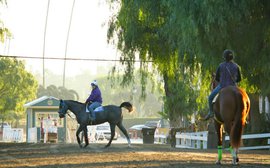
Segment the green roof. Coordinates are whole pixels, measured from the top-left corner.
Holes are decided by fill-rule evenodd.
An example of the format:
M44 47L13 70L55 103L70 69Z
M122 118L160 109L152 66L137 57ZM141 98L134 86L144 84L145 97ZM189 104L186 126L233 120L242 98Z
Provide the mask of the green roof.
M34 100L31 102L25 104L24 107L29 108L34 107L38 107L42 106L45 107L43 106L54 107L59 106L59 99L56 98L51 96L43 96L39 98L35 100Z

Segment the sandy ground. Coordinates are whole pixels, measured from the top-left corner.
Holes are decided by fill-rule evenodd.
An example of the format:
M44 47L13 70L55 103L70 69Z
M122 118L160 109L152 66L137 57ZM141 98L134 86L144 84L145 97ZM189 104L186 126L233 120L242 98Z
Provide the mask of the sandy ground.
M39 167L45 168L48 167L52 168L57 167L61 168L80 167L93 167L97 168L102 167L115 168L124 167L128 168L147 167L219 167L223 168L228 167L235 167L231 165L231 156L228 151L225 150L223 154L223 166L215 165L215 161L217 156L217 150L200 150L180 149L172 148L168 145L152 144L133 144L132 147L128 147L126 143L112 143L111 147L107 148L104 148L105 144L101 143L91 144L85 149L80 149L77 144L44 144L40 143L36 144L16 143L0 143L0 167L6 168ZM251 150L247 151L240 151L239 157L240 159L240 165L238 167L270 167L270 150Z

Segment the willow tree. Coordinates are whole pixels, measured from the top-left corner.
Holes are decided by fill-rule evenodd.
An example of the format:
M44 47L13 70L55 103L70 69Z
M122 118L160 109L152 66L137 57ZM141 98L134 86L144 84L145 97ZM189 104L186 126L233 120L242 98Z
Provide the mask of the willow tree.
M3 44L6 39L11 37L11 33L8 28L7 28L2 20L0 20L0 43L1 41L0 45L2 42ZM7 4L6 0L0 0L0 5L2 5L6 6ZM1 12L0 10L0 14L1 16Z
M189 19L191 23L189 29L180 29L180 33L187 32L187 35L192 29L194 33L192 37L197 47L198 59L202 66L203 78L207 72L215 69L218 64L221 60L222 51L226 48L229 48L235 51L236 57L236 61L241 67L244 78L244 81L240 83L248 92L250 96L252 105L251 116L251 131L254 132L270 130L269 122L257 122L260 121L264 121L264 115L259 115L258 100L258 95L261 94L270 96L270 89L269 85L270 81L270 64L269 60L270 46L270 2L262 0L244 0L232 1L222 0L216 1L209 0L205 1L168 1L175 5L169 5L175 9L172 9L179 19L185 15L185 20ZM183 24L176 19L174 23L178 23L178 27ZM177 10L180 5L184 10ZM192 46L192 43L188 43L188 46ZM189 42L191 40L185 40Z
M247 88L251 92L257 92L261 93L268 92L270 88L268 84L270 80L269 76L270 72L269 61L270 39L270 2L262 0L243 0L233 1L221 0L217 1L207 0L205 1L169 1L175 5L169 5L175 8L173 10L178 19L179 18L185 16L185 20L189 20L193 23L187 28L181 29L179 33L187 33L191 30L196 33L192 36L194 41L196 40L197 50L199 62L202 63L202 71L207 71L216 68L218 62L222 60L221 56L224 49L229 48L235 51L237 63L241 66L244 77L248 80L249 86L255 87L257 91L252 91L251 87ZM177 22L177 18L175 21L177 28L183 23ZM188 43L188 48L192 48L193 41L192 43ZM177 7L182 7L183 11ZM189 40L181 39L187 41Z
M140 69L142 76L142 87L144 87L144 80L157 70L159 75L163 77L163 81L165 94L164 98L165 104L165 113L170 120L172 121L173 125L177 125L179 117L186 116L193 112L195 99L194 88L194 79L196 79L193 74L194 70L198 68L195 58L190 59L185 52L179 52L177 43L177 39L169 38L168 33L172 28L168 24L170 21L170 16L171 12L167 5L161 1L121 1L121 7L117 16L112 18L108 32L108 38L112 43L116 34L117 38L117 43L118 49L122 51L121 59L122 61L122 65L125 66L125 75L123 79L124 82L133 80L135 58L139 58L141 64ZM190 63L187 67L186 61ZM150 69L149 66L155 67Z
M146 62L151 61L164 80L165 99L168 115L170 119L176 118L175 114L181 115L185 113L184 110L191 112L194 107L189 102L196 102L199 109L205 109L207 97L209 92L208 88L210 73L216 70L216 68L222 60L222 53L224 49L229 48L235 51L237 64L241 65L244 81L241 85L247 89L250 93L262 93L266 94L270 88L268 84L270 79L269 77L270 69L268 58L269 52L269 22L270 2L262 0L243 0L233 1L221 0L217 1L209 0L197 0L193 1L187 0L117 0L112 0L111 3L119 3L120 7L118 13L112 18L108 32L108 39L112 41L116 39L118 49L122 51L122 64L125 66L126 80L131 81L134 68L134 61L137 55L142 63L141 70L147 70ZM197 97L196 101L193 101L195 95Z

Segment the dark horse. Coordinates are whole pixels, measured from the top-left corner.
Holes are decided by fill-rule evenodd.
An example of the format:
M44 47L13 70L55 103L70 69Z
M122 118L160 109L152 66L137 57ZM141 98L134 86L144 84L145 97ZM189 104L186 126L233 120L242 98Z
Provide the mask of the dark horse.
M214 104L215 120L215 127L217 132L218 140L218 157L217 164L221 164L222 154L222 131L223 133L222 124L230 139L230 151L232 155L233 161L232 159L232 164L238 164L239 160L237 155L241 142L241 138L243 129L245 125L247 116L248 116L250 108L250 101L248 96L246 92L242 89L238 87L232 86L228 86L230 87L223 88L220 92L218 97Z
M133 109L133 106L128 102L123 102L120 106L112 105L103 106L103 110L98 112L96 112L96 117L95 121L92 122L91 125L97 125L106 122L110 123L111 135L110 139L108 143L105 147L109 147L115 135L115 126L117 125L118 127L123 133L126 137L128 142L129 147L130 145L130 139L127 132L122 123L123 117L121 108L123 107L127 109L130 113ZM75 114L77 121L80 125L76 133L77 141L80 147L82 147L81 142L79 136L80 132L83 131L85 139L85 145L84 147L88 146L89 142L88 143L87 125L90 125L89 117L89 113L86 113L86 104L71 100L60 100L59 111L58 111L60 119L61 118L63 118L67 112L67 110L69 110Z

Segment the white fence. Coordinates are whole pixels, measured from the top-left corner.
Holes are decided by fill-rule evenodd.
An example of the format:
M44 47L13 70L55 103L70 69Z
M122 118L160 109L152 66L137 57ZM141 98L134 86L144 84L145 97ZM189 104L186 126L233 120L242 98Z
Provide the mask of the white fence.
M5 142L23 142L23 129L21 128L4 128L3 131L3 139L1 139Z
M176 148L183 148L202 149L207 149L208 131L203 131L205 132L201 132L183 133L177 132L175 138L176 136ZM240 150L262 149L270 149L270 133L263 133L259 134L254 134L242 135L242 139L252 139L263 138L267 138L267 141L268 145L260 146L253 146L247 147L249 146L240 147ZM224 141L229 140L229 136L226 136Z
M169 136L169 128L156 128L154 135L154 143L161 144L167 144L167 140Z
M28 135L27 142L30 143L37 143L37 128L35 127L31 128L28 128Z
M265 133L261 134L252 134L242 135L242 139L253 139L264 138L268 138L267 140L267 144L269 145L259 146L252 146L248 147L246 146L244 147L240 147L240 150L244 150L259 149L269 149L270 151L270 133ZM229 136L226 136L225 138L225 142L227 139L227 141L229 140Z
M199 132L183 133L177 132L175 136L176 138L176 148L184 148L201 149L207 149L207 141L208 131L202 131L204 132Z
M167 144L167 140L168 136L166 135L159 134L161 135L154 135L154 143L161 144Z

